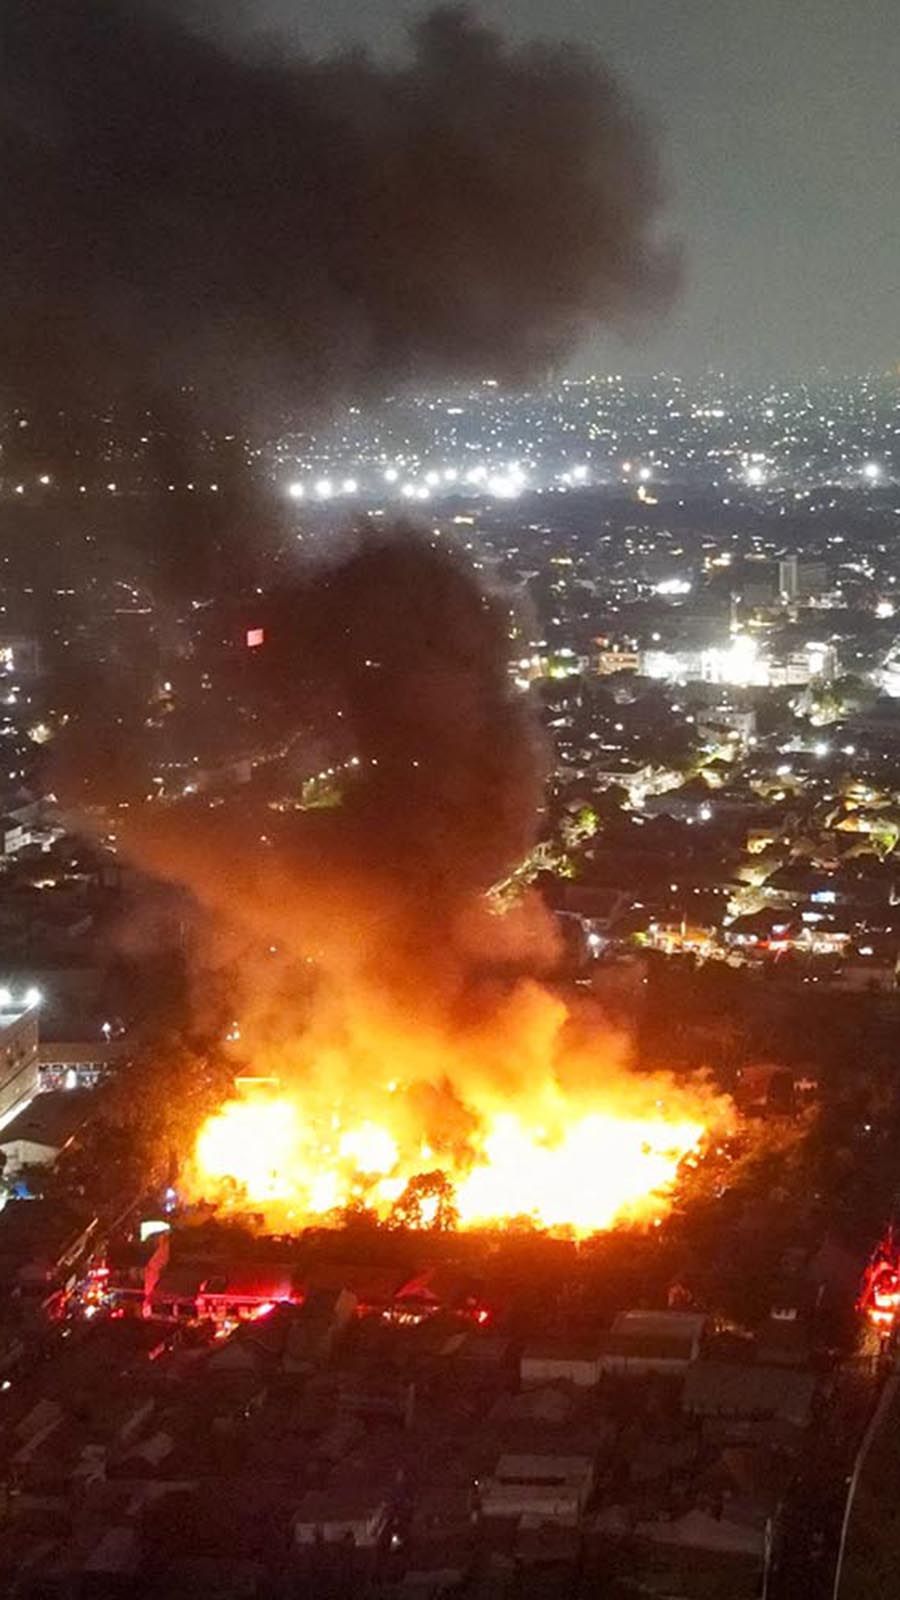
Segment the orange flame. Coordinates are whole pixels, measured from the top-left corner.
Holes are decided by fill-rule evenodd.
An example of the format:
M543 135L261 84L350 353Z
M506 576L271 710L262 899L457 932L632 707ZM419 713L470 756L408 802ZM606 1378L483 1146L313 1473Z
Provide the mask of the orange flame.
M184 1187L188 1198L262 1212L278 1226L297 1227L334 1219L346 1206L363 1205L387 1220L412 1181L420 1179L414 1225L431 1226L439 1212L434 1180L447 1191L455 1224L472 1229L526 1218L533 1226L581 1237L626 1221L652 1222L667 1213L679 1165L699 1150L708 1131L729 1119L728 1108L702 1084L682 1085L665 1074L641 1075L625 1068L617 1041L602 1033L576 1049L564 1041L566 1009L539 987L525 984L476 1034L461 1039L369 1013L362 1034L343 1038L341 1047L309 1040L265 1063L283 1082L248 1083L201 1127ZM387 1078L379 1062L402 1063L403 1078ZM514 1049L517 1069L503 1073L501 1057ZM300 1072L289 1067L296 1050L302 1057Z

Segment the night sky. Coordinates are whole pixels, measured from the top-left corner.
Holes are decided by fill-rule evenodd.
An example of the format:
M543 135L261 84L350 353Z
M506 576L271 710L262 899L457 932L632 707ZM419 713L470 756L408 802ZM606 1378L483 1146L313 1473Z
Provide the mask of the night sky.
M900 28L895 0L602 0L491 0L482 14L513 36L540 33L593 45L621 73L661 126L672 193L670 217L685 249L685 286L680 302L667 321L628 349L606 339L589 350L587 359L627 371L660 368L690 372L711 368L766 374L884 370L900 361ZM393 0L244 0L250 25L282 24L313 52L356 38L379 48L399 48L409 7Z

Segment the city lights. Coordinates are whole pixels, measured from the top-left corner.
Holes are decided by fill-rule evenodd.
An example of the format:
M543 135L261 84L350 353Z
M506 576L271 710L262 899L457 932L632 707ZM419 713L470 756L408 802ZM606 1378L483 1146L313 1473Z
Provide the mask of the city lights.
M678 1596L680 1600L890 1600L900 1556L896 1461L900 1414L900 486L896 107L900 27L890 5L564 5L336 6L12 1L0 35L4 99L0 602L0 1421L1 1569L9 1596L465 1597Z

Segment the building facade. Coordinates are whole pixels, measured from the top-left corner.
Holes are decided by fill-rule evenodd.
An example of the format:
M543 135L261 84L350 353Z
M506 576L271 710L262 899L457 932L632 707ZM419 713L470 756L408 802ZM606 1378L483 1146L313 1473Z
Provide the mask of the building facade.
M4 1009L0 1012L0 1121L6 1120L33 1097L39 1085L38 1046L38 1011L35 1005L22 1010Z

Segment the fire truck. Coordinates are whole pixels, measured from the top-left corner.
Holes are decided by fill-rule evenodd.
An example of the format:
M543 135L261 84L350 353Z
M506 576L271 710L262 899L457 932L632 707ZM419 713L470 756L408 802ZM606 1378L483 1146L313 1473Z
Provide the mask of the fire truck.
M892 1224L884 1238L876 1248L865 1271L857 1307L885 1341L895 1333L900 1315L900 1246Z

